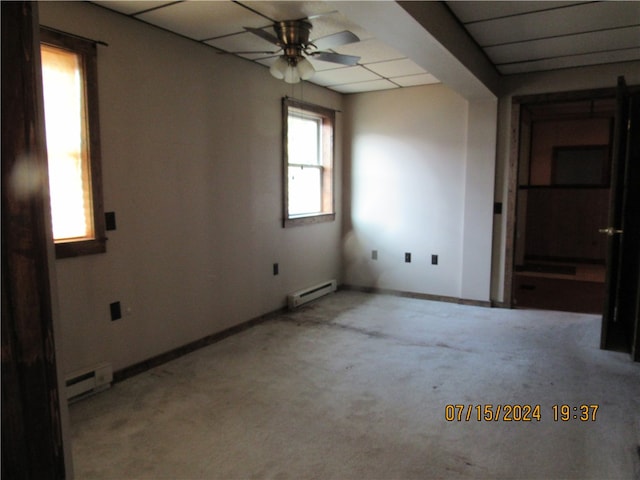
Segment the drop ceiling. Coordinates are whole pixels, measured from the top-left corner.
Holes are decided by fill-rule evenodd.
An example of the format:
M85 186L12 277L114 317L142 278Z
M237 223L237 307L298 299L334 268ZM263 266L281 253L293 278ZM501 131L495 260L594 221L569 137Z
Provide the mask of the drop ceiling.
M340 2L304 1L135 1L96 1L92 2L133 18L207 45L219 51L233 53L239 57L269 67L278 55L274 45L247 31L243 27L263 28L273 34L272 23L278 21L310 17L312 23L311 40L346 30L356 33L360 41L331 49L337 53L359 56L361 60L354 67L310 59L317 73L309 81L342 93L354 93L439 83L438 79L427 70L399 51L393 48L340 12ZM530 1L450 1L445 4L460 26L502 75L509 75L599 64L640 60L640 1L576 2ZM368 2L361 2L362 9L368 9Z
M240 57L269 67L278 57L276 46L245 30L244 27L265 28L269 33L274 34L271 24L278 21L310 17L313 26L310 36L311 40L346 30L354 32L361 41L331 49L337 53L359 56L360 60L356 66L346 66L309 58L316 72L310 81L341 93L349 93L398 88L439 82L435 77L398 51L384 44L332 7L321 1L304 2L292 1L278 2L256 1L185 1L181 2L129 1L96 1L95 3L142 21L170 31L213 47L223 52L274 52L270 53L235 53Z
M448 1L447 5L502 75L506 75L618 62L640 60L640 1L576 2L538 1L485 2L463 1Z

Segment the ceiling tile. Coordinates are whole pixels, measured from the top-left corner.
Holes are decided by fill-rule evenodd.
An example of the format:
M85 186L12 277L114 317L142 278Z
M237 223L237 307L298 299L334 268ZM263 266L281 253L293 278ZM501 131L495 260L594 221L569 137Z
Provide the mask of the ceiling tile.
M331 13L335 11L323 1L278 1L274 2L256 1L241 1L240 4L248 7L274 21L295 20L317 15Z
M249 32L246 32L238 34L221 37L205 42L210 45L228 52L235 53L246 58L259 58L268 55L273 55L280 50L279 47ZM250 54L245 52L263 52L258 54Z
M196 40L203 40L244 31L243 26L258 28L269 24L264 18L232 2L212 1L192 1L177 3L139 15L137 18Z
M524 42L485 48L486 52L493 62L500 64L528 60L540 59L594 52L600 52L631 48L640 46L640 26L612 30L602 31Z
M367 63L366 68L384 77L388 78L418 74L427 73L424 69L420 67L411 60L407 58L402 59L376 63L368 64Z
M399 59L405 57L400 52L376 39L370 39L359 42L334 48L333 50L338 53L357 56L361 57L359 64L365 64L383 61Z
M640 17L640 2L611 1L613 2L595 2L575 5L567 8L543 11L519 16L486 21L466 25L467 29L481 46L489 46L564 35L574 34L619 27L637 25Z
M619 62L634 61L640 60L640 49L632 49L620 51L597 53L549 59L538 60L529 62L523 62L504 65L497 67L502 74L511 74L560 69L585 65L594 65Z
M482 1L482 3L476 1L450 1L446 2L448 6L462 23L472 22L517 15L527 13L564 7L584 2L546 1L535 0L533 1Z
M331 8L327 3L320 1L278 1L274 2L258 1L252 1L248 2L238 2L275 21L294 20L310 17L309 20L312 25L310 36L311 40L347 30L352 32L362 40L373 37L370 34L339 12Z
M91 2L119 12L128 15L132 15L155 8L173 3L172 1L161 1L139 0L125 0L121 1L95 1Z
M438 79L432 75L427 73L422 74L412 75L407 76L397 77L392 79L393 83L400 85L402 87L406 87L422 85L431 84L436 84L440 83Z
M313 82L324 86L339 85L348 83L369 81L370 80L376 80L380 78L378 75L360 66L355 66L353 67L348 67L322 71L315 74L313 78Z
M333 86L331 89L341 93L360 93L374 91L394 89L400 87L387 80L382 79L378 80L359 82Z

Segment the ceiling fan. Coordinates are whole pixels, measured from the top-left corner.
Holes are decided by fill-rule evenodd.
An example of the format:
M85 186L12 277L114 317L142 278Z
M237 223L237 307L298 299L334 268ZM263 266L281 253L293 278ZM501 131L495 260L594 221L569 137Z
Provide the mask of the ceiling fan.
M312 77L315 72L314 68L306 57L312 57L319 60L351 66L356 65L361 57L350 55L345 55L323 50L355 42L360 40L355 34L349 31L344 31L318 38L312 41L308 40L312 25L308 18L295 20L277 21L273 24L275 36L261 28L243 27L248 31L279 47L279 50L272 52L233 52L237 53L277 53L282 51L281 55L271 66L270 71L273 76L288 83L297 83L301 80L306 80Z

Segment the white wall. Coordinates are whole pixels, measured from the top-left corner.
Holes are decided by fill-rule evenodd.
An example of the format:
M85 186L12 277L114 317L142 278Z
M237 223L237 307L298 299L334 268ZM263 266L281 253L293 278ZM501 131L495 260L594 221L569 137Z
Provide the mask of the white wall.
M336 143L336 192L337 220L333 223L282 229L281 98L285 95L301 98L300 86L292 87L271 77L266 68L229 56L219 55L212 49L84 2L41 2L40 11L41 24L109 43L98 47L99 90L105 211L116 211L118 230L108 233L108 253L56 261L62 332L63 362L66 372L107 360L117 370L283 306L286 293L340 275L341 179L341 114L337 114ZM304 100L341 110L341 95L307 84L302 93ZM116 322L110 321L109 304L120 300L125 316ZM280 262L280 276L272 276L272 263Z
M346 102L346 129L349 140L345 153L345 191L350 200L344 214L351 218L345 224L345 283L352 285L459 298L488 301L489 295L496 101L482 101L472 104L442 84L348 96ZM412 252L412 263L404 263L404 252ZM431 265L431 254L438 255L438 266ZM378 260L371 260L371 250L378 250Z
M495 171L497 118L497 99L491 100L475 100L469 102L468 129L466 146L464 224L460 298L489 301L491 286L491 263L493 212L493 198Z

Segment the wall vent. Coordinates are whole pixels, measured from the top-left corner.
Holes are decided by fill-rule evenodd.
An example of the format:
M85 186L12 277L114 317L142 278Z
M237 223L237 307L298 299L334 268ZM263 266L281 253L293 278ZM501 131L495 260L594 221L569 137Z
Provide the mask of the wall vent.
M66 392L67 400L71 401L79 399L90 394L99 392L110 387L113 377L112 366L108 363L102 363L95 366L73 372L66 377Z
M292 293L287 296L287 301L289 309L293 309L301 305L325 295L336 291L337 287L337 283L336 280L332 280Z

